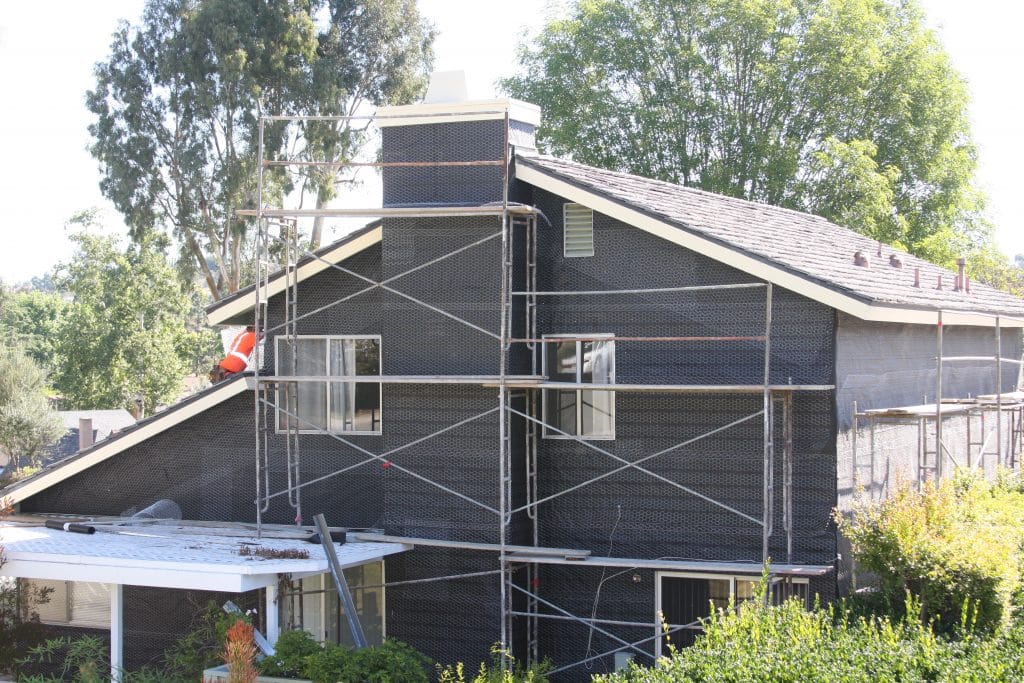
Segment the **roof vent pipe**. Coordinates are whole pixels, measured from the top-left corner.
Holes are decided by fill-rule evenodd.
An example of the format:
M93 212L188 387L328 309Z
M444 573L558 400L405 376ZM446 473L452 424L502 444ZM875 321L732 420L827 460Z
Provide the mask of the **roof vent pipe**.
M898 268L902 268L904 264L902 256L896 253L892 253L889 258L889 262L892 267Z
M862 267L869 267L870 263L869 259L863 251L859 250L854 253L854 265Z
M882 256L882 249L883 245L881 240L877 240L877 256L880 257Z
M957 259L956 263L958 267L958 273L956 285L956 290L966 290L965 272L966 260L963 256Z
M79 418L78 436L79 446L79 450L83 450L93 445L94 441L92 418L85 417L87 418Z
M937 277L937 284L936 289L938 290L942 290L943 288L943 279L941 274L940 273Z
M920 268L915 266L914 273L914 280L913 285L916 289L920 287Z

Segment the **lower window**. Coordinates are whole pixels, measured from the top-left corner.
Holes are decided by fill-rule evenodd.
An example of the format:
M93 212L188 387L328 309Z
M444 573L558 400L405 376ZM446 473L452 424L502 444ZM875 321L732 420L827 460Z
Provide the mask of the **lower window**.
M690 646L703 630L703 621L711 615L711 610L722 611L727 610L730 602L738 606L754 597L756 586L761 579L760 575L733 575L660 573L657 582L656 608L671 631L668 636L659 638L656 642L656 656L666 653L669 641L677 647ZM770 590L773 604L778 604L790 597L797 597L807 604L809 583L806 578L796 578L788 581L778 580L772 582Z
M103 583L81 582L54 580L34 580L22 580L22 596L29 596L22 608L27 615L38 614L40 622L47 624L95 628L110 628L110 587ZM39 595L44 595L41 601L34 598Z
M327 573L290 582L288 589L280 595L283 630L307 630L317 641L354 646L351 632L332 577ZM344 572L367 643L372 646L382 644L384 639L384 613L383 562L376 562L345 569Z

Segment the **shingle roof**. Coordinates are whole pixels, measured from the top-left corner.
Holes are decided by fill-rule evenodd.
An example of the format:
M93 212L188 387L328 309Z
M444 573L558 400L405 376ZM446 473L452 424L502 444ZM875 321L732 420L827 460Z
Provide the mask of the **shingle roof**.
M1024 317L1024 300L973 281L968 293L953 290L954 273L889 246L882 246L882 257L877 256L878 242L811 214L719 195L692 188L618 172L612 172L569 161L541 156L518 156L516 162L664 222L772 264L815 283L866 302L920 309L966 311ZM855 266L853 255L859 250L870 256L870 267ZM890 254L901 254L904 264L901 269L889 265ZM920 269L920 287L913 287L915 269ZM941 274L944 289L935 287Z
M110 410L90 410L62 411L58 412L67 431L63 436L47 448L44 464L49 464L74 454L79 450L79 419L87 418L92 420L93 434L93 443L104 440L113 432L134 424L135 420L128 411L121 409Z

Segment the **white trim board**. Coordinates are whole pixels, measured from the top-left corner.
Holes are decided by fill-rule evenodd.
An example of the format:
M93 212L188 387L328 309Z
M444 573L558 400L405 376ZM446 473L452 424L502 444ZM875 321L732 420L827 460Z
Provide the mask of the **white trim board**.
M938 312L933 309L869 304L754 257L737 248L728 247L623 205L589 190L584 189L525 164L517 164L515 174L517 179L553 193L573 202L585 205L599 212L678 245L750 274L761 279L863 320L879 322L933 324L938 323ZM943 325L995 326L995 314L947 310L942 313ZM1001 319L1001 327L1024 327L1024 319L1006 317Z
M366 233L348 241L300 266L297 272L298 281L301 282L331 267L330 264L338 263L380 242L382 238L382 227L378 226ZM208 312L207 316L209 325L223 325L231 318L252 309L255 304L255 290ZM270 281L267 293L269 298L283 292L286 286L286 278L279 277Z
M504 119L506 111L510 120L538 126L541 120L541 109L537 105L510 98L479 100L449 103L419 104L383 107L377 110L374 122L379 128L440 123L461 122Z
M155 416L148 422L120 436L108 439L85 454L63 462L25 481L22 485L8 493L0 492L0 497L12 504L16 504L113 456L191 418L220 403L245 391L253 390L253 381L249 378L231 381L207 394L180 407Z

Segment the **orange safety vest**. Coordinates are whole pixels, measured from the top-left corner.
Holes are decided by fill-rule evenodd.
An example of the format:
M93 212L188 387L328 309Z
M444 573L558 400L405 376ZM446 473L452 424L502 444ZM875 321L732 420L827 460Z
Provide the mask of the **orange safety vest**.
M221 368L230 373L236 373L244 371L247 367L249 357L256 343L256 333L243 330L233 340L226 356L220 363Z

